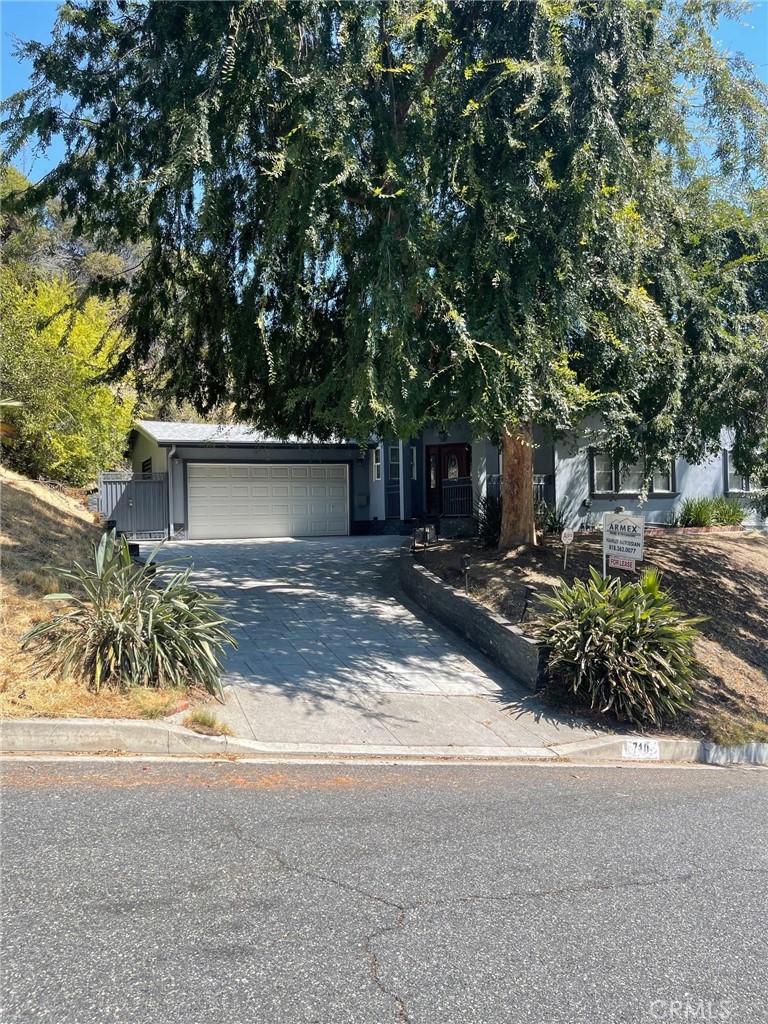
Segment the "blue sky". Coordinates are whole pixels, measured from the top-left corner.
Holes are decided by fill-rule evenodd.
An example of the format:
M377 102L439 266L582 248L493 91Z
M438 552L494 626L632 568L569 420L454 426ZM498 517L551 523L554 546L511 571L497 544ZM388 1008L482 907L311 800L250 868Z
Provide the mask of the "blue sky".
M47 0L0 0L0 32L2 36L2 57L1 90L3 99L27 85L30 67L13 57L14 35L23 40L47 41L51 35L58 3ZM718 40L726 50L742 52L758 68L763 79L768 83L768 0L758 0L751 11L744 15L741 24L729 21L722 26ZM61 150L53 146L46 156L33 159L28 153L14 162L34 180L43 176L57 161Z

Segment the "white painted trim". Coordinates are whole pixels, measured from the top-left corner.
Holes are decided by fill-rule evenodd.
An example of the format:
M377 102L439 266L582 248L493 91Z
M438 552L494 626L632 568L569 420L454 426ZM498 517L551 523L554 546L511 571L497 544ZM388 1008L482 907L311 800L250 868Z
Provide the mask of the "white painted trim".
M405 481L405 472L403 440L399 440L399 453L400 467L399 478L400 520L404 522L404 497L405 489L404 485Z
M173 482L173 475L174 457L176 453L176 445L174 444L169 450L167 458L168 501L169 521L169 539L174 539L174 523Z

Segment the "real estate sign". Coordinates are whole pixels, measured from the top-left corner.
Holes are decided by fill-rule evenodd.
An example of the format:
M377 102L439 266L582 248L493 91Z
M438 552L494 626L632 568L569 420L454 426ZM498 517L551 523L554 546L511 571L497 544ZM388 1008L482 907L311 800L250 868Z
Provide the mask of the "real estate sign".
M644 517L622 513L603 513L603 542L604 576L606 569L606 560L613 566L634 569L636 562L643 559L644 528L645 522Z

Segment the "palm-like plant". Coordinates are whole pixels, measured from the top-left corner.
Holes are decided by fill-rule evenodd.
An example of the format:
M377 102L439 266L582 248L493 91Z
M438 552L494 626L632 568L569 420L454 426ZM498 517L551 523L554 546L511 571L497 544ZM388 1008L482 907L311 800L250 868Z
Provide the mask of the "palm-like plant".
M554 596L541 598L549 610L539 623L539 643L549 651L549 670L553 678L589 701L591 707L639 724L652 723L657 725L691 704L693 697L692 681L701 675L701 669L694 657L694 642L699 634L695 627L703 620L688 617L674 608L660 584L657 570L646 570L637 582L623 583L616 577L603 578L591 567L589 581L575 580L571 587L560 579Z
M238 646L227 628L230 620L218 612L219 597L196 588L190 581L192 566L180 567L177 560L156 561L157 547L142 566L132 560L127 540L109 532L94 547L93 566L74 563L71 569L53 569L61 579L72 584L72 591L49 594L44 600L65 602L70 609L44 621L25 633L21 647L37 650L43 663L65 674L80 673L97 692L102 685L172 687L197 684L220 696L221 656L227 643Z

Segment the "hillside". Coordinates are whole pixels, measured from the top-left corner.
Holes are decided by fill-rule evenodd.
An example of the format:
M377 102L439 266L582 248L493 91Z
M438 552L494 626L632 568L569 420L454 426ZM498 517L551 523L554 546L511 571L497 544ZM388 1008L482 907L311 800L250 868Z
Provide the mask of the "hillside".
M693 534L676 533L647 538L643 565L660 569L663 585L678 606L691 616L704 616L696 655L707 671L707 678L698 683L699 700L690 713L677 719L675 728L684 733L738 744L754 737L768 742L768 536L759 532ZM470 581L473 596L513 622L520 621L527 586L544 593L562 577L570 583L575 577L586 578L589 566L602 567L600 532L578 533L569 551L567 569L563 570L563 545L550 538L547 547L529 553L486 551L471 541L453 541L419 553L418 558L433 572L455 586L463 587L460 559L467 552L471 558Z
M56 605L42 600L43 596L58 589L56 574L48 567L90 560L93 542L98 541L102 531L86 508L84 494L74 489L65 489L30 480L5 468L0 468L1 505L0 510L0 625L0 714L6 717L68 716L91 717L153 717L179 698L178 694L145 690L124 694L106 690L94 695L78 680L64 680L37 672L34 657L20 651L19 642L24 632L56 610Z

